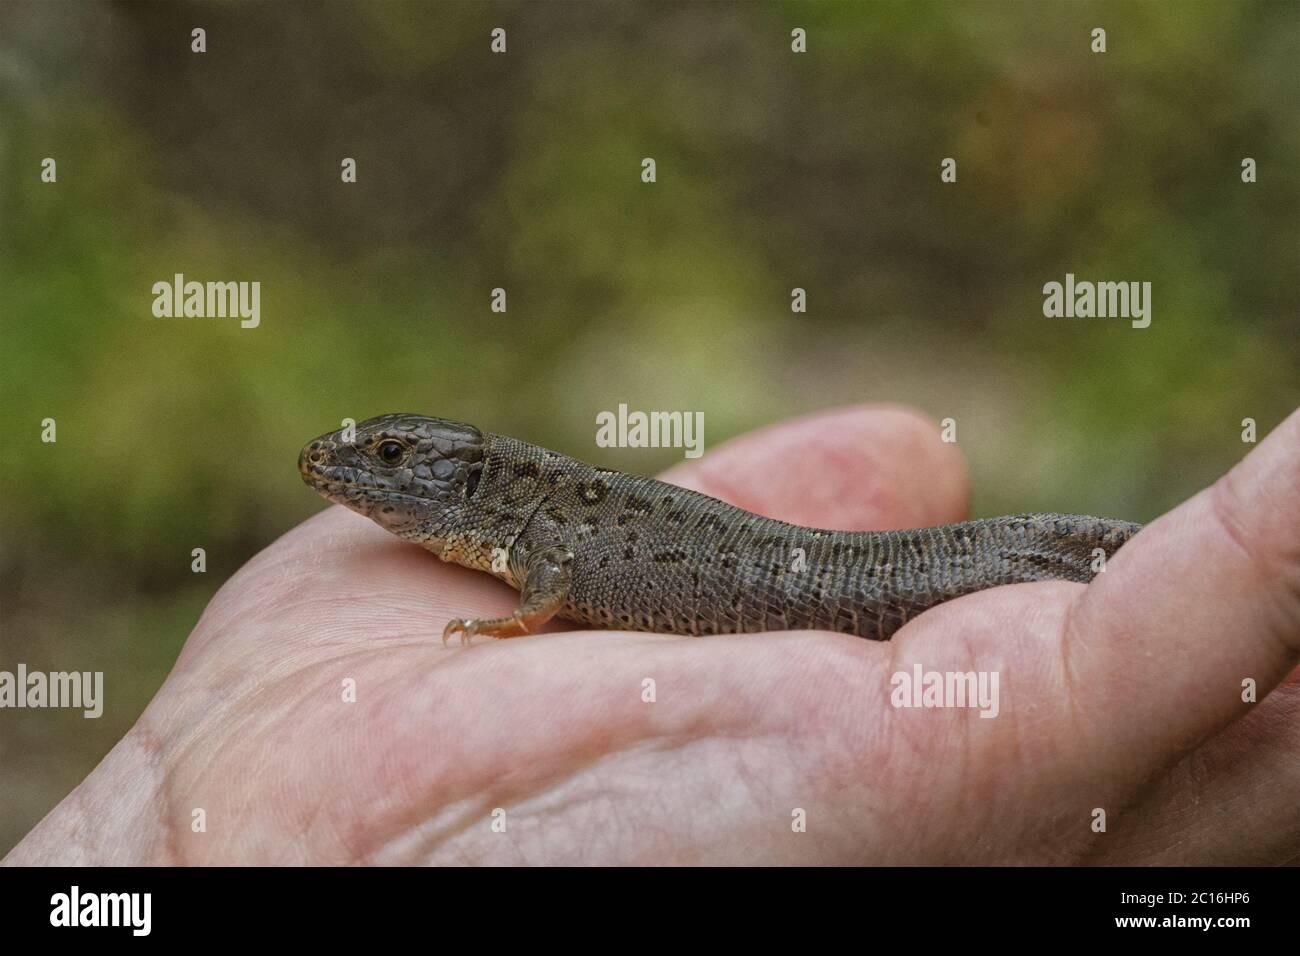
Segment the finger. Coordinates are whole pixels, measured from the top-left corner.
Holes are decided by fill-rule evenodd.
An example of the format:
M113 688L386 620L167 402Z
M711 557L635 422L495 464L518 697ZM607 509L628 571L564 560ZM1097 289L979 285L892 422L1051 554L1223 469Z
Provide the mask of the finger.
M697 490L759 514L799 524L843 530L883 530L943 524L963 520L968 509L969 487L963 457L954 444L942 442L937 426L918 412L903 407L874 405L828 410L770 426L734 439L700 458L673 468L662 477L667 481Z
M1300 412L1296 412L1285 421L1223 479L1149 526L1123 547L1072 607L1065 630L1064 663L1081 729L1094 747L1140 766L1181 754L1250 708L1243 700L1243 682L1254 681L1258 699L1284 679L1300 657Z
M1127 809L1116 821L1102 861L1109 865L1194 865L1211 861L1216 865L1295 865L1300 862L1300 815L1295 811L1296 793L1300 791L1300 691L1299 672L1295 671L1253 711L1183 758L1169 774L1158 779L1137 806Z

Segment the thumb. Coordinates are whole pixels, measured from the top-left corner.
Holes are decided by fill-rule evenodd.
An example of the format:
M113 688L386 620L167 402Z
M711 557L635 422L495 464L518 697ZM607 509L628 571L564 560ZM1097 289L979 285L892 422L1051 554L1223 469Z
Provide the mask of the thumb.
M1170 759L1236 719L1252 705L1243 701L1244 687L1253 680L1258 700L1285 678L1300 657L1300 413L1296 411L1220 481L1149 525L1119 551L1073 606L1065 633L1065 663L1081 731L1108 752L1108 762L1145 765Z

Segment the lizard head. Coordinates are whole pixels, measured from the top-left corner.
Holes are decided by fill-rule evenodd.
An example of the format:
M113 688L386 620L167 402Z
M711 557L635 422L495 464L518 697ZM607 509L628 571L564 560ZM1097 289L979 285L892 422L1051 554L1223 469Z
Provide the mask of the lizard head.
M464 423L410 414L392 414L369 419L353 427L324 434L307 444L300 453L299 468L304 481L323 496L370 518L388 530L403 537L441 537L438 532L450 525L452 518L476 489L483 466L484 436L478 429Z

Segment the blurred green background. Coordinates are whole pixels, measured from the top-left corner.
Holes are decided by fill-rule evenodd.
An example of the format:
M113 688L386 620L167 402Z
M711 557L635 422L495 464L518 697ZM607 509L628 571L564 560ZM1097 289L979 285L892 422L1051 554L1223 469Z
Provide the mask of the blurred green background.
M256 550L325 504L301 485L294 463L302 442L350 417L407 409L462 419L610 465L653 474L681 453L596 449L594 414L616 408L703 410L708 444L789 415L846 402L911 402L936 419L953 416L972 471L976 515L1032 510L1091 512L1146 521L1188 496L1242 457L1241 419L1256 418L1262 436L1298 403L1300 373L1300 6L1293 2L1086 3L326 4L5 2L0 5L0 318L5 421L0 433L0 668L104 670L108 707L97 722L66 711L0 711L0 853L5 851L85 775L132 724L165 675L207 599ZM1082 279L1151 281L1154 321L1140 332L1124 321L1044 319L1042 285L1069 272ZM151 286L179 271L193 279L261 281L261 327L244 331L231 319L154 319ZM958 183L940 184L939 161L957 158ZM808 314L791 314L790 289L808 290ZM508 53L490 54L489 31L507 29ZM342 157L358 160L358 183L340 183ZM1109 52L1091 53L1089 30L1105 27ZM207 548L208 573L190 573L193 547ZM58 420L58 444L40 443L43 418ZM508 290L507 314L489 311L491 289ZM808 53L790 52L792 28L808 30ZM58 183L40 182L42 158L57 159ZM194 26L207 29L207 53L189 52ZM1245 156L1258 161L1258 184L1240 182ZM639 180L645 156L656 158L658 183Z

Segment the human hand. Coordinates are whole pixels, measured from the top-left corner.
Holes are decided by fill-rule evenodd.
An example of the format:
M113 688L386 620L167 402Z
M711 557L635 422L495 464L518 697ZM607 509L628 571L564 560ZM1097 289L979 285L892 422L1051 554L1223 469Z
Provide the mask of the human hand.
M884 644L814 631L697 638L555 628L535 636L444 648L439 637L448 618L508 614L517 595L491 577L443 563L337 505L303 523L252 559L213 598L168 678L137 724L91 775L9 854L8 863L468 863L1274 863L1295 860L1300 844L1300 679L1300 413L1294 414L1220 482L1142 530L1089 586L1062 582L1016 585L969 595L924 613ZM668 479L786 521L849 529L913 527L962 520L968 492L960 454L919 417L897 409L859 407L765 428L672 471ZM928 671L997 672L1002 700L994 720L969 709L895 709L890 676L918 664ZM1243 679L1257 681L1259 704L1242 704ZM1094 808L1106 810L1107 832L1093 833ZM806 812L807 832L792 832L796 807ZM644 679L654 680L655 702L642 700ZM345 700L344 681L355 681L355 703Z

